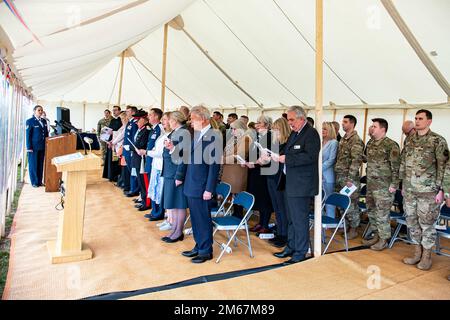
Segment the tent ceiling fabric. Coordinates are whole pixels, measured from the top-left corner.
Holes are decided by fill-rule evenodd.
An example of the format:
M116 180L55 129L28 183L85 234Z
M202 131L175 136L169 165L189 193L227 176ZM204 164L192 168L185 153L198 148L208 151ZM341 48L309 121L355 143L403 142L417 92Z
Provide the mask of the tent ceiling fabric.
M282 105L301 104L314 105L315 83L314 43L315 35L315 1L307 0L159 0L145 1L132 7L136 1L105 1L88 3L84 1L35 1L16 0L15 3L31 30L39 37L43 45L31 41L33 36L12 16L3 2L0 6L0 23L15 46L14 63L27 85L32 87L34 94L38 99L111 103L117 103L118 85L117 74L120 62L119 54L130 46L136 57L125 58L122 98L121 103L158 106L160 101L163 31L163 24L180 14L184 22L184 28L232 78L259 103L268 108ZM346 0L345 7L340 0L324 0L324 103L331 101L338 105L385 104L397 104L400 97L410 103L447 103L447 96L421 62L379 0ZM167 85L172 91L166 89L166 106L205 103L210 106L256 106L254 102L225 77L194 44L183 31L169 28L167 68ZM446 19L450 10L450 2L446 0L393 0L397 9L426 52L436 51L438 56L430 55L431 59L446 79L450 76L450 43L446 40L446 31L450 29L450 20ZM73 19L74 11L80 21L90 20L127 5L128 9L79 27L47 36L56 31L67 27L67 19Z

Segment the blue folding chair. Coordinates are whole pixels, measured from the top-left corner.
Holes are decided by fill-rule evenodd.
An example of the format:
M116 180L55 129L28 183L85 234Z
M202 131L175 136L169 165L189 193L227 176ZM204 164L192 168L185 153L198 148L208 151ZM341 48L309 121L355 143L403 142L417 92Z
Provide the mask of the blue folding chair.
M399 216L395 216L391 217L391 220L396 221L397 225L389 243L389 248L392 248L393 244L398 240L411 244L414 244L409 235L409 231L407 228L407 233L406 237L400 237L399 234L400 230L402 226L407 226L406 219L406 214L404 213L403 215Z
M441 246L440 240L441 236L443 238L450 239L450 228L449 224L450 220L450 208L445 205L445 203L441 206L440 213L440 219L437 219L443 221L444 223L443 228L437 228L436 251L435 249L436 254L445 256L450 257L450 254L442 251L442 249L443 249L450 252L450 248Z
M231 192L231 185L227 183L223 182L221 182L217 185L216 190L217 199L218 197L222 198L221 202L219 206L211 209L211 214L214 218L215 217L219 215L225 215L225 205L229 196L230 196Z
M395 242L395 241L400 240L410 244L416 244L411 238L409 233L409 229L407 227L407 233L406 237L401 237L399 236L399 232L402 226L407 226L406 219L406 214L405 212L402 216L398 217L394 217L393 220L396 220L397 224L396 228L389 244L389 248L393 248L392 247ZM450 211L445 205L445 203L441 206L440 211L440 213L436 223L441 219L445 219L445 217ZM439 231L441 230L438 230L437 242L439 241ZM447 230L443 230L444 238L445 236L445 231ZM450 228L447 225L446 229ZM435 246L438 247L438 242ZM438 250L438 248L436 248L436 253ZM444 216L443 214L444 211Z
M346 226L345 218L347 213L350 206L351 200L347 195L343 195L339 193L331 193L326 199L324 205L332 205L339 208L343 210L342 218L333 218L323 215L322 216L322 241L326 240L326 235L325 231L328 229L335 229L323 252L324 255L329 247L336 234L338 229L343 228L344 232L345 246L347 252L348 250L348 244ZM310 216L310 229L314 224L314 215Z
M238 241L248 247L250 253L250 257L253 257L252 249L250 240L250 236L248 228L248 222L253 212L252 210L255 200L253 195L245 191L237 194L224 216L219 217L215 217L212 219L214 226L213 236L219 231L226 231L228 242L225 244L221 243L216 240L215 241L221 248L221 252L215 263L218 263L225 252L231 252L230 242L234 239L236 248ZM246 212L242 219L231 215L232 204L236 204L242 206ZM245 230L247 239L247 243L244 242L237 237L238 230Z
M223 199L219 206L220 207L215 207L211 208L211 217L215 217L221 214L223 215L225 214L225 210L224 210L226 202L230 195L231 191L231 185L227 183L223 182L221 182L217 184L215 193L217 197L221 197ZM186 225L190 218L190 214L186 220L184 224L185 225ZM188 232L189 235L192 232Z

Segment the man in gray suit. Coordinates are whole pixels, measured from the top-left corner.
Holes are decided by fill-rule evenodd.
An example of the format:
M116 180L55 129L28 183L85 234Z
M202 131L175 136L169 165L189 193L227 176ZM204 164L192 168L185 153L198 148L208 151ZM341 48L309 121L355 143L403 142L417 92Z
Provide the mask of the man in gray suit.
M312 198L318 194L319 177L318 174L318 159L321 146L320 138L316 130L307 123L306 117L306 113L302 107L296 106L291 106L287 112L287 118L292 131L285 148L284 153L277 159L284 168L286 179L280 180L280 188L285 187L286 202L288 221L288 244L282 252L273 254L279 258L291 257L291 259L283 263L285 266L305 260L305 256L309 248L309 219L310 205Z

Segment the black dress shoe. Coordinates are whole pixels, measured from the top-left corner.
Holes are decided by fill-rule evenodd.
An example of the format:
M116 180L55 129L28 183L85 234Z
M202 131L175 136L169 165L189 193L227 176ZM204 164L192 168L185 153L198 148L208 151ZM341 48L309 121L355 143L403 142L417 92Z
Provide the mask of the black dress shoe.
M174 243L179 241L183 241L184 237L184 234L182 234L177 238L173 239L169 237L167 237L168 239L164 241L167 243Z
M142 207L143 205L140 203L139 203L134 206L134 207L138 209Z
M125 195L128 197L134 197L139 195L139 192L137 192L133 193L129 192Z
M166 237L162 237L161 240L165 242L166 242L171 239L169 238L171 237L164 236Z
M164 216L156 217L155 217L150 214L149 221L159 221L164 219Z
M301 262L305 260L305 258L291 258L290 260L283 262L283 264L281 265L285 266L290 265Z
M183 250L182 255L186 257L191 258L198 256L198 251L197 251L193 249L193 250L188 251L184 251Z
M285 250L281 251L283 252L274 253L273 255L278 258L283 258L292 257L293 253Z
M287 242L284 240L277 240L279 241L272 242L270 243L274 246L278 248L282 248L286 246Z
M151 208L144 205L140 207L139 207L138 211L146 211L151 209Z
M151 218L151 214L149 213L147 214L146 215L145 213L144 218Z
M195 263L203 263L207 261L212 259L213 257L213 255L212 254L209 254L205 255L198 255L190 260L192 261L190 262Z
M140 203L142 201L138 198L131 200L136 203Z

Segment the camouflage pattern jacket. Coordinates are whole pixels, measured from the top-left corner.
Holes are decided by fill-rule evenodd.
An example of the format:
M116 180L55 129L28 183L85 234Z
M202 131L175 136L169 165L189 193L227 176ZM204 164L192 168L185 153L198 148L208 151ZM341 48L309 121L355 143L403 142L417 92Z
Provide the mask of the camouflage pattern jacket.
M383 190L387 192L389 187L398 188L399 184L400 151L399 145L394 141L387 137L385 137L377 141L372 139L368 142L366 147L367 165L367 188L372 191Z
M110 125L111 119L112 118L108 119L103 118L99 120L97 124L97 136L100 136L101 131L103 127L108 127Z
M363 157L364 143L358 135L356 131L354 131L348 136L346 135L340 140L338 152L337 159L335 166L336 180L338 184L342 184L346 182L346 181L350 181L356 185L359 185L360 175L359 171L362 163Z
M400 179L403 180L403 189L408 192L437 192L442 186L445 168L448 156L448 148L446 140L441 136L429 130L425 135L421 136L416 132L406 144L401 156L400 174L399 175Z

